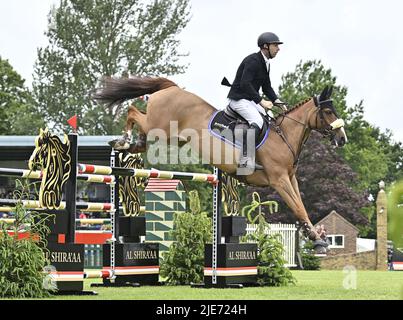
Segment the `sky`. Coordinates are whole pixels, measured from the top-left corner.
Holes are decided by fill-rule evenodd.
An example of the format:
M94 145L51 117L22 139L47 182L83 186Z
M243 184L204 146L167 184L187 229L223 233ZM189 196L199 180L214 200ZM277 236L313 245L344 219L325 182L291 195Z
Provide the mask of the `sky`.
M337 84L348 87L347 103L351 106L363 100L366 120L384 130L388 128L392 131L396 141L403 141L403 113L400 109L403 105L403 38L400 33L403 29L403 1L399 0L320 0L191 0L191 21L178 37L181 41L180 52L190 54L181 59L180 63L189 64L185 74L169 77L181 86L203 98L217 108L224 108L229 88L219 85L224 75L232 82L239 64L245 56L258 51L257 38L261 33L268 31L275 32L284 43L275 59L271 60L271 79L273 88L277 91L283 74L294 71L297 64L301 61L317 59L337 77ZM9 60L14 69L26 80L26 85L31 86L33 67L37 54L37 48L46 46L47 38L43 35L47 28L47 16L52 4L57 4L59 0L0 0L0 57Z

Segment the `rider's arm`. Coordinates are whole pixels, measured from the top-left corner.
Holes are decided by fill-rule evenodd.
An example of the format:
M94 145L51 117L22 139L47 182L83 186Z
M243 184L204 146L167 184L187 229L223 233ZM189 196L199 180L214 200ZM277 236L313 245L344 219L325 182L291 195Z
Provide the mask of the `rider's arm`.
M262 90L265 95L267 96L270 101L275 102L278 98L271 85L271 82L269 77L268 75L264 82L262 86Z
M240 82L240 87L243 92L247 93L250 98L257 104L261 103L262 98L253 86L252 82L256 76L257 71L259 67L255 60L251 59L246 59L244 62L244 67L242 75Z

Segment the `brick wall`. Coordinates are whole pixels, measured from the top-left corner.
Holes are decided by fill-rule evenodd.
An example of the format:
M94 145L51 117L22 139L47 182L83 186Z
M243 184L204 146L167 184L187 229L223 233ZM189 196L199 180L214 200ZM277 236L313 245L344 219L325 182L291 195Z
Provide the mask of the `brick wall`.
M353 266L359 270L376 270L376 251L369 251L365 252L345 254L340 254L335 256L331 256L321 257L321 269L340 270L347 266Z
M355 227L334 211L333 211L317 224L322 224L325 226L328 235L344 235L344 248L331 248L331 255L337 254L356 253L357 249L356 241L358 233L357 229Z

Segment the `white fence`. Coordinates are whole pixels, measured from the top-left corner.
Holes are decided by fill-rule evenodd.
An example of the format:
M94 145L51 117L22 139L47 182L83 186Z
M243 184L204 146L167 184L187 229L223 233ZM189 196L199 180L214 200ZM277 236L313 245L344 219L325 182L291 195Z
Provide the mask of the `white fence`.
M281 239L279 239L282 243L284 248L284 252L283 257L288 262L284 265L287 267L297 267L296 258L296 250L295 246L296 240L297 229L295 224L269 224L269 228L264 231L268 234L276 234L276 233L281 235ZM257 224L248 224L246 230L247 234L254 233L257 228Z

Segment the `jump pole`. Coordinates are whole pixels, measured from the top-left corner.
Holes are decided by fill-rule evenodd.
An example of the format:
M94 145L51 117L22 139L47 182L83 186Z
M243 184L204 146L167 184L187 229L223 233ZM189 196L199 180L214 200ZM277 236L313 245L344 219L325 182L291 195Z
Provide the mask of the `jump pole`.
M33 171L25 169L4 168L0 168L0 176L17 177L32 179L42 179L42 171ZM77 174L77 180L85 181L93 183L115 183L115 177L110 175L102 175L82 174Z

